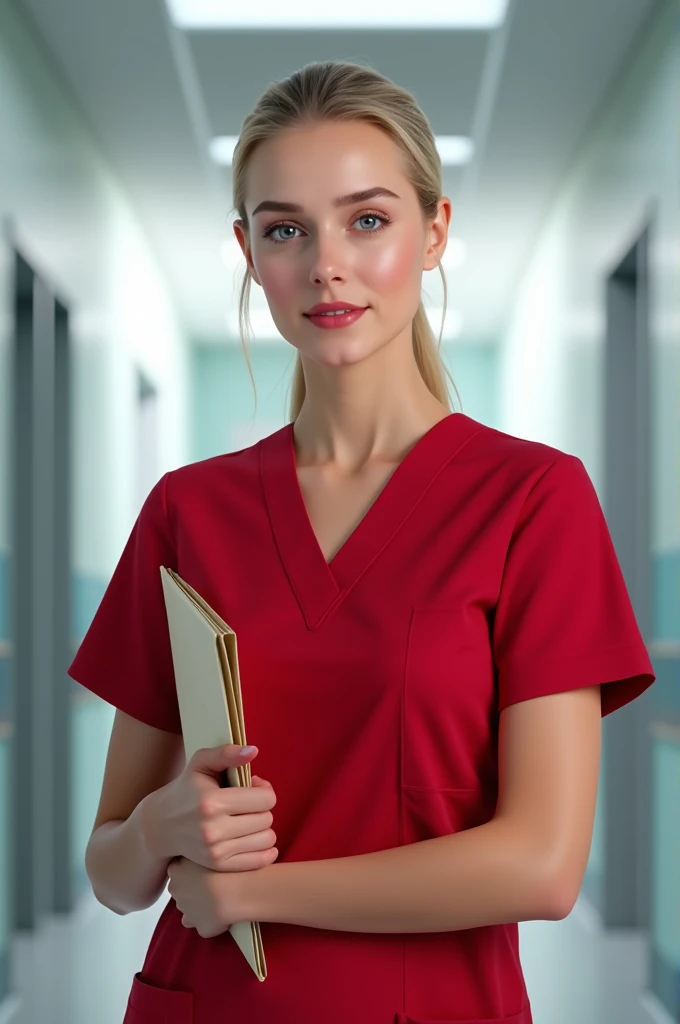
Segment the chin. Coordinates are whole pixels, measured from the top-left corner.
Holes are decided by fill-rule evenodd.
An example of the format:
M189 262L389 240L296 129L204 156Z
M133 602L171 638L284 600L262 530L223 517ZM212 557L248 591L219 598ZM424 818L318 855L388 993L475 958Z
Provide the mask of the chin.
M328 367L351 365L361 362L370 356L374 350L368 348L359 341L341 343L335 339L328 338L321 344L314 347L306 354L317 363Z

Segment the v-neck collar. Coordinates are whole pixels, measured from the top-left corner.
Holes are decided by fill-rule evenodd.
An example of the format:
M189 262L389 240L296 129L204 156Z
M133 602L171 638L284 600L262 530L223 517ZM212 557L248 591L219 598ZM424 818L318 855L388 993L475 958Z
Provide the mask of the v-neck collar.
M260 452L260 472L266 502L274 536L284 567L309 629L316 629L339 604L389 543L441 470L483 426L462 413L451 413L435 424L412 446L393 472L371 506L328 564L311 525L298 480L292 422L262 440Z

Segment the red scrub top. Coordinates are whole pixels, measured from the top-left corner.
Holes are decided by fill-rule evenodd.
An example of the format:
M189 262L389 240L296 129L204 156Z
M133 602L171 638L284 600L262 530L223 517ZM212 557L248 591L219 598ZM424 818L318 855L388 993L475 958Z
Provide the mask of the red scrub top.
M497 737L500 711L511 703L600 683L603 717L635 698L655 680L595 490L580 460L547 445L514 437L454 412L430 428L407 453L372 506L330 563L326 562L309 522L297 478L292 423L244 450L220 455L166 473L150 491L102 600L69 671L73 678L127 714L160 729L181 732L159 566L174 567L236 631L247 738L261 749L253 771L271 782L277 795L274 820L280 862L338 858L387 849L479 826L494 816L498 789ZM268 978L260 983L228 932L208 939L184 925L172 897L160 916L141 971L133 978L125 1024L430 1024L434 1022L532 1024L515 923L436 933L357 933L262 922Z

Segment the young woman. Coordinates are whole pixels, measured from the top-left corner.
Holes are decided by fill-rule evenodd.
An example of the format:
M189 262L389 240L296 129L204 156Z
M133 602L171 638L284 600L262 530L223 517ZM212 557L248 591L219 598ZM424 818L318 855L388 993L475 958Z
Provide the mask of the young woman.
M421 301L422 272L441 266L452 206L441 194L441 166L428 122L411 95L367 67L334 61L307 67L269 88L244 123L233 163L236 233L247 263L241 298L241 323L245 323L251 278L262 288L280 335L297 351L289 424L252 446L170 471L152 488L69 674L117 707L101 799L86 859L97 899L121 915L149 906L170 890L141 971L133 978L125 1024L418 1024L533 1020L518 954L518 921L566 917L578 894L590 849L598 777L601 718L637 697L654 679L596 493L579 459L542 443L519 439L451 410L438 350ZM185 766L160 573L159 566L175 568L237 632L245 715L259 775L250 789L219 789L220 771L248 757L232 747L199 751ZM237 920L260 922L269 976L260 983L228 931ZM352 311L333 318L327 306Z

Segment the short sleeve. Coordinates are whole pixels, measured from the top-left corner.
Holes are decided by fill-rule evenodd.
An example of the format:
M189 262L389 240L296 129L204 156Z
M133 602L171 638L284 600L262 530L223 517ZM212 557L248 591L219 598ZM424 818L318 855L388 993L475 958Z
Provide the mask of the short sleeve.
M181 732L168 625L160 570L160 566L176 568L176 551L168 519L165 500L167 473L153 487L143 505L92 621L67 672L74 680L125 713L151 726L171 732Z
M601 684L602 717L633 700L655 681L653 668L641 635L598 496L580 459L561 452L559 458L541 475L525 499L508 548L493 624L493 653L498 672L499 710L514 703L539 696Z

